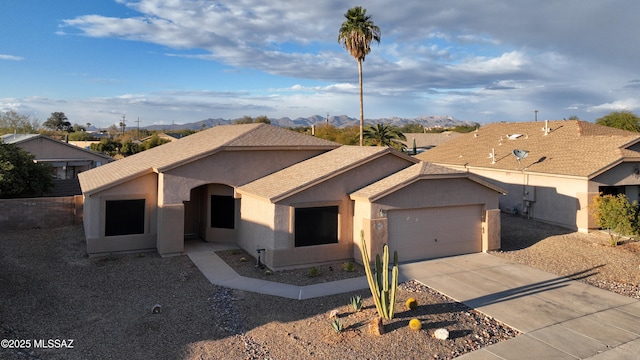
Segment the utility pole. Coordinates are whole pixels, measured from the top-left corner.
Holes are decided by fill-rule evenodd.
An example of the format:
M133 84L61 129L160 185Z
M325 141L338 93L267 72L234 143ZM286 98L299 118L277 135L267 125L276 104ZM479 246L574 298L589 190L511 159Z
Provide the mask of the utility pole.
M124 135L126 127L126 121L124 113L122 116L122 120L120 124L122 130L122 134Z
M140 125L140 121L139 116L136 121L137 125L137 140L140 140L139 133L140 128L139 123Z
M535 110L533 111L535 114L535 122L537 122L537 117L539 110Z

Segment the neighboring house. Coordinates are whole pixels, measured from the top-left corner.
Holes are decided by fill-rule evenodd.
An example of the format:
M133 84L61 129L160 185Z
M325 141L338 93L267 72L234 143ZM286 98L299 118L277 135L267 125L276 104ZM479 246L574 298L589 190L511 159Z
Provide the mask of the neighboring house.
M589 208L592 198L600 193L613 194L624 193L632 200L640 200L640 134L581 121L570 120L564 121L509 123L495 123L484 126L474 132L464 135L416 156L421 160L476 174L508 190L508 196L500 198L500 207L503 211L522 215L584 232L597 227ZM519 150L520 160L514 154L514 150Z
M416 147L417 153L420 153L440 145L456 138L463 134L456 132L449 131L445 131L440 133L404 133L406 140L401 141L406 147L410 153L413 149L414 140Z
M233 243L254 255L257 249L264 249L264 263L273 269L278 269L359 258L360 230L375 252L387 239L392 248L400 250L401 261L495 249L500 247L498 196L504 191L469 174L424 164L413 158L389 148L342 146L336 143L265 124L217 126L81 174L80 179L84 195L84 222L88 253L95 255L123 251L157 250L162 255L183 253L185 237L197 237L205 241ZM442 215L436 224L429 218L435 214ZM409 233L401 234L404 228L410 228Z
M151 136L146 137L140 140L142 142L149 140L155 136L159 137L158 138L166 140L170 142L177 140L178 140L184 137L184 135L180 133L165 133L161 132Z
M88 150L90 150L91 149L91 145L96 145L100 143L100 141L96 140L90 140L88 141L68 141L69 144Z
M54 188L50 194L44 194L48 196L68 196L81 194L77 176L81 172L94 168L113 161L113 159L103 154L77 147L62 141L38 134L9 134L0 136L2 142L9 144L13 144L34 155L36 162L46 163L52 166L54 179Z

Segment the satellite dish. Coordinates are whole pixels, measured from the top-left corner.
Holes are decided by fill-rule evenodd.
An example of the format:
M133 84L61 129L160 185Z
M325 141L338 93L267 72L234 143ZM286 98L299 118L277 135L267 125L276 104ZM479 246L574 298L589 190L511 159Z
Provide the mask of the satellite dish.
M527 157L529 152L525 150L515 149L514 149L512 153L516 157L518 161Z

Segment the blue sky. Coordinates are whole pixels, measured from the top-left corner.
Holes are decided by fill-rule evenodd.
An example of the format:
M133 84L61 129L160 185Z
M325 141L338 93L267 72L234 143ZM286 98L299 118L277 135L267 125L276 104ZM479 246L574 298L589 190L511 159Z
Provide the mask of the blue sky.
M140 126L192 122L208 118L235 119L243 116L300 117L331 114L359 117L357 63L337 42L337 32L347 8L357 5L364 7L382 32L382 43L373 46L364 63L365 118L447 115L481 123L500 121L533 121L535 110L539 110L538 119L560 119L575 115L588 122L615 110L640 112L639 23L640 2L633 0L588 1L568 0L540 1L522 0L500 1L362 1L354 3L331 0L309 2L242 0L99 0L4 0L0 2L0 35L0 111L12 110L44 120L57 111L64 112L73 123L105 127L119 122L124 114L130 122L140 118Z

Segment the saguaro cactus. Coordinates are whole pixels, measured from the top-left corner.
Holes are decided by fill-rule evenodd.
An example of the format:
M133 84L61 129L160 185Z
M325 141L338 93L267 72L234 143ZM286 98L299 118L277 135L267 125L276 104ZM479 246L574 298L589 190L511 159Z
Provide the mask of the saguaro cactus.
M398 256L396 251L394 251L394 259L393 267L389 275L389 251L387 243L384 245L382 259L378 253L376 256L375 273L372 272L370 264L363 231L361 231L361 250L363 262L368 282L379 316L384 319L392 319L394 314L396 293L398 286ZM388 278L391 274L391 279Z

